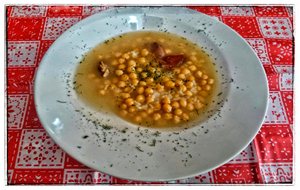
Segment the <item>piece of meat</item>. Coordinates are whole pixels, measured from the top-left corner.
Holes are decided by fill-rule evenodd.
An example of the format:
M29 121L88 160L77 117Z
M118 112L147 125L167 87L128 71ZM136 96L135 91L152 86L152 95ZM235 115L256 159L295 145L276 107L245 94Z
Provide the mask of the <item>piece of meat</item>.
M151 49L152 53L156 56L155 57L160 59L160 58L164 57L166 53L165 52L164 48L159 44L156 42L155 42L151 44Z
M179 55L168 55L163 57L161 62L160 62L163 66L164 67L168 69L170 69L181 64L185 61L185 56L181 54L177 54Z
M109 70L107 65L103 63L105 62L101 61L100 62L98 66L98 69L100 73L103 77L107 77L109 74Z

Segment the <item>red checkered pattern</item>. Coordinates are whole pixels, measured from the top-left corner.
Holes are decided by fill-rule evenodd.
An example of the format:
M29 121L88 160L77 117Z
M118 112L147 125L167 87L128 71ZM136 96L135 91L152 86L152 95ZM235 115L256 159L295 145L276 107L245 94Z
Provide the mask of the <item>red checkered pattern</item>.
M39 120L34 106L33 83L35 73L44 54L57 37L75 23L88 16L109 8L110 7L84 6L8 6L7 11L7 92L8 96L7 107L7 116L8 130L7 135L8 155L7 170L8 184L99 184L103 183L116 184L155 184L155 183L131 181L117 178L93 170L79 163L63 151L48 137ZM250 45L254 49L265 69L269 84L269 105L263 126L254 140L246 149L228 163L212 171L191 178L174 181L162 182L166 184L175 183L230 183L292 183L293 179L293 55L294 42L293 37L293 11L291 7L231 7L208 6L204 7L187 7L216 18L238 32Z

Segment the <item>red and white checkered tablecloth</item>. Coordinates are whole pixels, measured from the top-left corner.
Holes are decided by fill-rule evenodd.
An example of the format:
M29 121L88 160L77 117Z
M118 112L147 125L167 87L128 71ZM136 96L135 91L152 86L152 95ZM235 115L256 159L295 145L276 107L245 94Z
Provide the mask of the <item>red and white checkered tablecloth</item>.
M95 171L81 164L68 155L54 143L46 133L39 121L34 105L33 80L41 60L46 51L62 32L85 17L108 8L109 7L85 6L7 6L7 13L7 137L7 174L8 184L80 184L84 183L103 184L145 184L141 182L124 180ZM292 183L293 179L293 61L294 46L293 33L293 7L258 7L206 6L204 7L188 7L209 15L221 21L235 30L251 45L260 59L266 71L269 84L269 105L263 126L252 143L236 157L226 164L214 170L204 174L183 180L164 182L165 183L247 183Z

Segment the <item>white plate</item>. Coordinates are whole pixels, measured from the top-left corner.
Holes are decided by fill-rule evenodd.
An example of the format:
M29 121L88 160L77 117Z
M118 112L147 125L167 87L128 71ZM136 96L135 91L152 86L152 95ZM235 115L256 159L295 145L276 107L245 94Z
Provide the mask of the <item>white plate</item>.
M76 24L59 37L46 53L40 65L36 76L34 94L38 115L45 129L58 145L77 160L90 167L110 175L133 180L158 181L171 180L190 177L213 169L227 162L245 148L252 140L259 130L265 115L268 101L268 87L264 70L259 60L251 48L238 34L222 23L213 18L189 9L176 7L126 7L128 8L111 9L89 17ZM158 131L151 129L139 128L109 113L103 113L92 109L79 100L72 88L75 70L82 56L90 49L107 39L123 32L142 30L168 31L185 37L202 46L215 60L222 84L222 95L216 97L216 108L213 116L193 127L179 131Z

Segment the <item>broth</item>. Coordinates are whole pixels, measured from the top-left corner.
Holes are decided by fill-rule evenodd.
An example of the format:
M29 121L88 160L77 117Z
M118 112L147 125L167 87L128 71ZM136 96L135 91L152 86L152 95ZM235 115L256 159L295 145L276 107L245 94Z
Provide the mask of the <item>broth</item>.
M174 34L150 31L140 31L123 34L110 39L98 45L87 53L84 58L78 66L75 76L76 91L80 98L86 103L94 108L112 112L129 122L148 127L168 127L179 126L187 122L199 119L209 107L218 86L218 79L214 65L207 53L196 45L184 38Z

